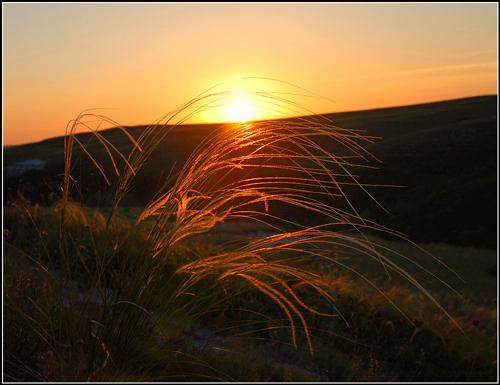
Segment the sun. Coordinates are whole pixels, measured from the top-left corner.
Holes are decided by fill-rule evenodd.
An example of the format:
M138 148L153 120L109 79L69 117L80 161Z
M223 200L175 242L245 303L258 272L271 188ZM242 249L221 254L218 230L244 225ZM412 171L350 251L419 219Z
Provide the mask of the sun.
M233 93L230 101L229 101L225 110L225 120L229 122L235 122L244 123L256 118L257 114L255 107L250 97L247 93L243 92L237 92Z

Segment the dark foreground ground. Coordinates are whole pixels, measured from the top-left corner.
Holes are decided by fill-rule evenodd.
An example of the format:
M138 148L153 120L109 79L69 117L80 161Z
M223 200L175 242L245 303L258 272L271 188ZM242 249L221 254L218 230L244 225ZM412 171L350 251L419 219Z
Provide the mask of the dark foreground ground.
M336 299L335 306L344 318L315 316L305 313L315 352L310 354L302 329L297 330L297 348L292 347L290 324L276 303L236 279L221 285L208 278L195 287L180 301L171 296L184 281L172 272L185 261L209 255L222 243L262 235L263 229L255 224L243 222L221 226L209 236L194 238L171 259L162 264L162 275L157 288L138 296L149 272L145 231L136 227L129 219L134 213L122 211L120 224L112 229L123 242L110 260L104 276L97 283L95 277L99 269L91 262L97 258L96 250L110 250L107 241L99 229L99 216L89 216L97 221L75 219L68 232L76 245L69 275L58 262L57 213L55 209L30 208L29 215L37 226L33 227L23 207L7 207L5 222L6 242L5 250L4 379L12 381L30 380L155 381L492 381L496 380L497 324L497 263L495 250L432 244L422 245L456 272L463 280L450 273L407 243L373 239L425 266L460 293L455 295L450 288L413 268L403 265L427 288L454 320L441 311L420 292L393 274L388 278L380 266L341 247L334 251L335 258L367 276L378 289L346 271L323 261L309 262L307 268L320 274L329 281ZM325 304L314 297L305 297L311 305L320 309ZM89 237L88 223L94 235Z

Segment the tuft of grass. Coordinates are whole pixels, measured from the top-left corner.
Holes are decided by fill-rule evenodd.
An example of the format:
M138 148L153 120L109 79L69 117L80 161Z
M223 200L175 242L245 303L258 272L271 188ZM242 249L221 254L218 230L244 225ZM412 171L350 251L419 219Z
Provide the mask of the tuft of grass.
M166 173L154 199L138 212L129 212L126 220L121 215L121 203L158 145L169 132L182 129L182 123L198 113L225 103L231 93L210 89L177 108L135 137L121 127L132 148L127 154L100 133L103 126L118 123L100 114L86 110L68 124L64 144L64 174L60 200L50 208L31 206L20 199L11 211L13 240L8 247L9 280L5 298L9 316L8 325L14 325L8 333L8 374L14 379L57 380L85 380L147 378L160 371L174 378L206 378L224 380L248 376L242 372L225 373L217 368L211 357L196 356L184 345L186 327L216 311L223 303L249 298L243 306L251 307L253 299L240 293L257 292L267 304L272 304L287 322L293 348L300 349L303 340L310 354L315 352L314 317L340 319L347 327L354 321L339 308L339 294L342 290L327 272L345 273L368 292L380 296L413 325L414 321L401 304L383 290L379 282L341 258L352 254L379 267L379 275L403 279L450 322L448 326L460 331L462 327L422 282L432 281L453 293L453 289L439 273L452 270L424 250L418 250L426 259L441 267L437 272L366 235L369 230L405 240L404 235L364 219L349 199L349 189L360 189L377 205L367 186L358 180L356 170L373 168L379 161L364 148L375 139L360 131L340 128L324 116L223 125L208 135L176 174ZM75 176L75 145L86 155L111 190L111 205L105 212L89 209L78 203L82 188ZM217 245L205 250L192 250L190 240L216 233L217 226L242 220L261 226L266 230L257 237ZM266 102L270 109L307 114L308 110L285 94L254 92L254 96ZM109 159L108 166L100 164L77 135L82 129L91 132L103 147ZM18 351L14 345L21 334L34 343L32 352ZM302 378L304 374L282 366L278 371L286 378ZM306 215L315 223L308 224L298 219ZM219 360L233 366L227 356Z

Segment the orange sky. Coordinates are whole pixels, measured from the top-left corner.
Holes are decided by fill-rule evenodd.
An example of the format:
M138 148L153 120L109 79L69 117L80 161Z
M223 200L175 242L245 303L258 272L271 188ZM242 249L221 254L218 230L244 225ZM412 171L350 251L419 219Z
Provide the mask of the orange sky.
M237 80L246 76L270 77L291 82L329 98L308 100L308 106L317 113L401 105L468 96L497 93L497 5L492 4L239 4L3 4L3 136L5 145L29 142L64 134L65 123L86 108L112 107L106 114L123 124L149 123L216 83L225 82L226 89L239 92L251 89L279 90L276 85ZM198 116L198 121L223 121L234 115L227 108ZM257 104L251 115L261 118L262 112Z

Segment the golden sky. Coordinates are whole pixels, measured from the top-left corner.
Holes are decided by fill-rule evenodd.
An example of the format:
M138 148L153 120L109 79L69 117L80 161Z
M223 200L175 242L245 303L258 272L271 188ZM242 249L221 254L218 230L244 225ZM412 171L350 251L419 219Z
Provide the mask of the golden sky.
M308 107L318 113L401 105L469 96L497 93L497 4L297 4L246 4L240 3L182 4L17 4L3 4L3 138L6 145L35 141L64 134L66 123L86 108L114 108L104 113L123 124L148 124L218 82L236 95L224 109L200 115L198 121L243 120L262 117L262 111L248 99L247 90L260 88L260 82L240 81L241 77L267 77L287 81L327 97L308 101Z

